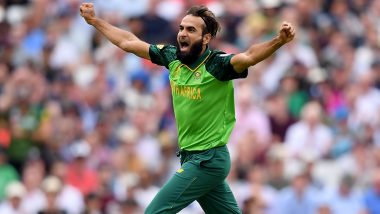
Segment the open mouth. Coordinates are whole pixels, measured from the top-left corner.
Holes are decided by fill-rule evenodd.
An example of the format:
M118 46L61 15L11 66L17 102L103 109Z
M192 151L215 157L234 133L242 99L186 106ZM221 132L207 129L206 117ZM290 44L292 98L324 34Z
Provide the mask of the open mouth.
M188 50L189 47L189 43L185 41L181 41L183 42L179 42L180 47L181 51L184 51Z

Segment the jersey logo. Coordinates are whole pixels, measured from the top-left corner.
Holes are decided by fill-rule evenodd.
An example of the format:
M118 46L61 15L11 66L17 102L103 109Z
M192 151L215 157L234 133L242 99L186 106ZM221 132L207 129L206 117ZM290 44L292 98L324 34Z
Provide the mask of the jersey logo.
M197 72L194 73L194 78L196 79L200 79L201 75L201 73L197 71Z
M155 46L159 49L161 49L165 46L163 44L159 44Z
M176 171L178 173L182 173L184 170L181 168Z

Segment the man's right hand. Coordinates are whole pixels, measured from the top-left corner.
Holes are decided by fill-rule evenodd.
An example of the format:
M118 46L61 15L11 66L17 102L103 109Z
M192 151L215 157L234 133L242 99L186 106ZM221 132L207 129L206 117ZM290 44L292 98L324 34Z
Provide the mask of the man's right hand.
M82 3L80 7L80 14L85 20L88 24L92 25L96 19L95 13L93 5L93 3Z

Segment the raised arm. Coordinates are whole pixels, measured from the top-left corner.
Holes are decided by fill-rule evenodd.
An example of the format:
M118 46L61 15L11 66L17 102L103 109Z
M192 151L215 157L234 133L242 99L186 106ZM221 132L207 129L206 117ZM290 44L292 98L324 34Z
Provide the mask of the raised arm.
M231 59L231 63L235 71L239 72L243 71L249 67L254 65L270 56L278 49L285 44L289 42L294 38L295 34L295 29L290 23L284 22L281 26L280 30L277 36L271 40L267 42L262 43L253 45L246 51L242 53L234 55Z
M149 52L149 44L143 41L138 38L132 33L113 26L107 22L95 16L94 8L92 3L82 3L80 7L80 15L84 18L86 22L94 27L100 32L111 42L120 48L127 52L129 52L146 59L150 59Z

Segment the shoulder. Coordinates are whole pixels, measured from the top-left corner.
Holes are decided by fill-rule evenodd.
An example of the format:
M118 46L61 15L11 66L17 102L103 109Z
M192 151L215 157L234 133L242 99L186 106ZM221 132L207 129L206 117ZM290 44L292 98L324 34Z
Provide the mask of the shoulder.
M228 60L229 62L230 58L235 54L227 53L226 53L220 50L212 50L210 56L210 60L219 60L223 61L224 60Z
M223 81L227 81L240 78L244 78L248 75L247 71L246 71L239 73L235 71L231 64L231 59L235 54L226 53L222 51L218 50L212 50L209 58L206 64L206 69L215 77L219 80Z
M150 50L154 51L155 52L171 52L176 53L176 47L174 45L158 44L151 44L150 46Z
M168 68L169 63L173 61L177 58L176 53L177 49L175 46L171 45L158 44L156 45L150 45L149 49L149 53L151 61L156 64L161 65L163 65Z
M215 69L219 67L219 68L226 65L226 64L228 65L232 56L232 54L229 54L219 50L212 50L209 57L208 58L207 63L206 61L206 66L212 69Z

